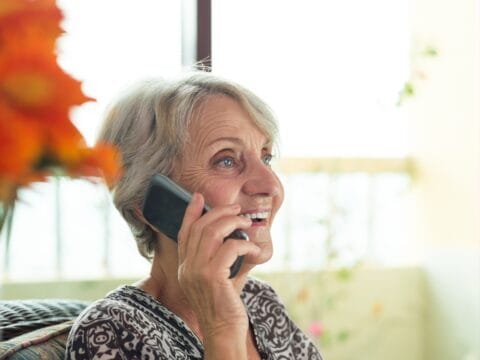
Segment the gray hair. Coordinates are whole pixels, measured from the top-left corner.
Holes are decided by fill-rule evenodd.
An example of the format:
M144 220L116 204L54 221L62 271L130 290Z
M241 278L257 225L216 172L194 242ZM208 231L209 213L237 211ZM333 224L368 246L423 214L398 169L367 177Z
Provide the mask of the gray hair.
M176 163L183 151L189 125L191 121L196 121L196 114L203 103L213 95L225 95L237 101L245 109L257 126L269 139L275 145L278 133L277 124L272 112L264 102L250 91L237 84L206 72L196 72L175 80L156 79L142 82L119 98L109 110L99 135L99 140L113 143L119 150L123 160L124 174L113 189L113 200L116 207L129 225L136 240L139 251L146 259L151 260L156 246L156 234L137 214L143 203L146 189L152 176L159 173L169 176L174 171Z

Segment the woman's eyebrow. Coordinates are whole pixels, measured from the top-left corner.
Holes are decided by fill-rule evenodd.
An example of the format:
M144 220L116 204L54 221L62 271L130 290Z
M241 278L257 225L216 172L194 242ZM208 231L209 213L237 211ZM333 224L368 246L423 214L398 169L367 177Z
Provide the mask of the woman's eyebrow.
M209 143L208 144L207 146L209 147L218 142L230 142L239 145L243 145L244 143L240 138L234 137L223 137L215 139ZM268 139L266 139L264 143L263 148L268 148L272 146L272 141Z
M244 142L240 139L236 137L220 137L222 138L217 138L210 142L207 146L209 147L218 142L229 142L234 143L238 145L242 145L243 143Z

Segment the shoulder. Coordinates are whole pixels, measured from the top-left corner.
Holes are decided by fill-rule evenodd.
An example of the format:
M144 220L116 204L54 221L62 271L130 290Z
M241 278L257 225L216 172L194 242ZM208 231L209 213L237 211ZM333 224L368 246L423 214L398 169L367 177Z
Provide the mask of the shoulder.
M137 319L141 319L145 317L143 313L130 305L116 299L104 298L93 303L82 312L75 322L71 333L76 332L92 331L91 329L99 326L102 327L111 327L112 330L127 325Z
M252 323L257 324L261 327L265 327L263 330L267 332L276 332L281 327L283 328L289 324L290 320L287 313L287 309L273 288L269 285L261 280L250 278L243 289L242 298ZM286 329L280 329L283 331Z
M241 296L248 309L249 308L254 305L261 306L263 307L269 304L278 306L284 309L284 306L279 297L275 291L270 285L263 281L255 278L249 278L246 283L244 287Z
M155 322L146 313L124 301L114 293L105 298L92 303L76 320L69 335L67 343L67 359L100 359L107 358L130 359L139 358L147 354L153 355L159 352L154 348L161 349L163 354L168 354L168 340Z
M105 298L96 301L81 313L74 324L73 331L86 331L99 326L104 327L108 327L115 330L127 327L132 330L139 329L143 329L137 325L140 322L149 322L148 315L138 306L133 306L136 304L130 300L131 298L127 300L124 288L120 288L108 294Z
M274 354L278 357L314 360L312 359L321 360L321 357L313 342L301 330L288 315L286 308L273 288L265 282L257 279L249 278L242 292L242 298L246 306L257 340L264 352Z
M274 289L267 283L259 279L253 277L249 277L243 289L243 295L249 297L249 296L253 296L264 293L274 295L276 298L277 296Z

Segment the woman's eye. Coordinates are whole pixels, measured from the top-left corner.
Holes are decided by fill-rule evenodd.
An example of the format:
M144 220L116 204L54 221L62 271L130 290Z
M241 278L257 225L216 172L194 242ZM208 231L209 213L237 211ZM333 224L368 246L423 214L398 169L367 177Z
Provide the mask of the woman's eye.
M268 166L272 165L271 164L272 158L273 160L273 156L272 154L268 154L264 156L263 159L264 164L266 164Z
M216 163L220 166L226 168L231 168L235 165L235 161L234 158L230 157L225 157L221 159Z

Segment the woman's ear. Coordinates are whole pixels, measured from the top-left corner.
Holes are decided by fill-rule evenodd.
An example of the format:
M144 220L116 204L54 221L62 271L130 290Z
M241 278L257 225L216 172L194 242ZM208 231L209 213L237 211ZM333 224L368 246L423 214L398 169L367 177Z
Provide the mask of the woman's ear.
M144 222L148 224L148 223L144 217L142 212L140 208L138 206L134 208L134 212L137 217L143 222Z
M155 232L160 232L157 228L147 221L144 216L143 213L139 207L135 207L134 210L135 214L138 218L139 219L152 229Z

